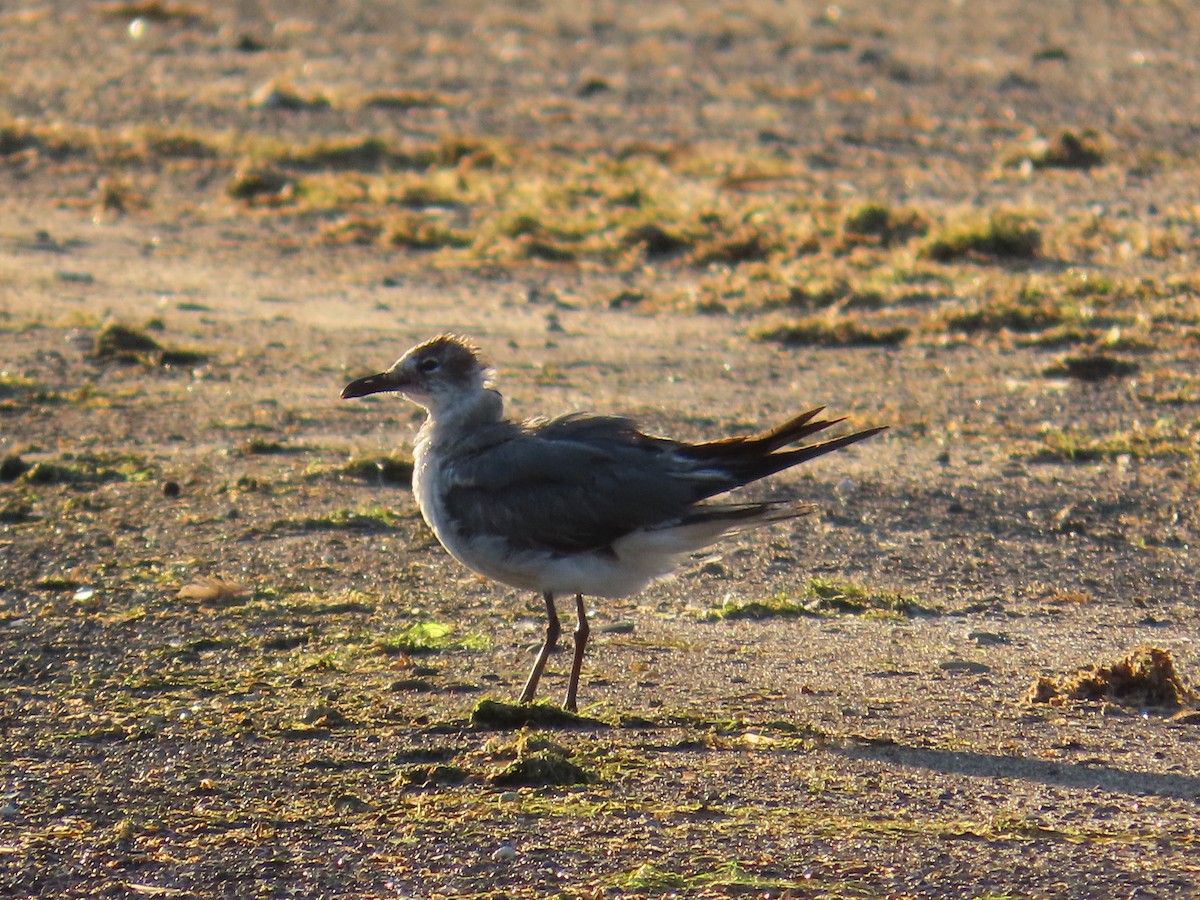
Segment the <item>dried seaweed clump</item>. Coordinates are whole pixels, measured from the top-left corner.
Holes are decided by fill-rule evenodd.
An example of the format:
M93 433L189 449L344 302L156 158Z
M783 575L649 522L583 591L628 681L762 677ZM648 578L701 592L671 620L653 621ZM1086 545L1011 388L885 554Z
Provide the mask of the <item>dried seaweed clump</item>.
M1061 704L1068 701L1101 701L1130 706L1178 708L1198 701L1196 692L1187 687L1176 668L1170 651L1156 647L1143 646L1134 649L1122 660L1109 665L1092 666L1060 679L1040 677L1030 690L1029 701L1034 704L1045 703Z

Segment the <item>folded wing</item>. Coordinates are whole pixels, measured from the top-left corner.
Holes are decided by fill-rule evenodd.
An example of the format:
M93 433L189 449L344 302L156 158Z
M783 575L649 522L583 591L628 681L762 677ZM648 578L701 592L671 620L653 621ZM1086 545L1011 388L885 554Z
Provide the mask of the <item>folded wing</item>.
M749 504L697 507L699 502L875 434L882 429L868 429L828 441L787 450L782 449L842 420L818 420L819 407L760 434L693 445L643 434L627 418L575 415L533 423L462 455L446 472L445 506L465 534L502 535L513 547L548 548L564 553L601 550L637 529L657 528L698 517L752 519L771 505Z
M515 548L548 548L565 553L601 549L634 530L677 518L708 492L697 488L697 482L671 461L672 442L640 435L626 420L575 417L538 424L504 441L459 459L444 473L449 486L444 494L446 506L464 534L500 534Z

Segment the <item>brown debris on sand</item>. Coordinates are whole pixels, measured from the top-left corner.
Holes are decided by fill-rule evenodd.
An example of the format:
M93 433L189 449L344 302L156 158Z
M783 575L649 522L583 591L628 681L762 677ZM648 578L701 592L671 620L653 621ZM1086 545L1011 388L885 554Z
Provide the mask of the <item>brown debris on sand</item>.
M1118 662L1106 665L1089 667L1058 679L1041 676L1031 688L1028 699L1033 704L1049 703L1060 704L1069 701L1104 701L1128 706L1178 708L1194 703L1200 696L1187 686L1176 668L1170 650L1143 645L1134 649Z
M184 585L177 594L177 598L198 601L202 604L219 606L240 604L250 598L252 591L245 585L222 577L217 576L201 578Z

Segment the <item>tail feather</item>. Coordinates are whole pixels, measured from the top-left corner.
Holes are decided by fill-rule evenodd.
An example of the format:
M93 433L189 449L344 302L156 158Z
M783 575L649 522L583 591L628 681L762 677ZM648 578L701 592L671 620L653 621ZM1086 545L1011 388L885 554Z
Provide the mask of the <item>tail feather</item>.
M877 426L826 441L787 451L770 454L757 460L750 460L747 468L751 482L866 439L887 429L888 426Z
M818 508L810 503L787 501L769 502L702 505L695 506L679 519L635 531L614 543L614 548L623 556L632 551L678 555L696 552L724 536L740 533L771 523L789 520L813 513Z
M730 480L723 486L712 485L711 495L749 483L868 438L884 430L887 426L873 427L821 442L788 450L783 449L845 420L844 418L828 419L816 418L825 408L817 407L775 427L755 435L731 438L698 444L687 448L686 455L698 463L724 473Z
M810 514L816 511L816 505L804 502L786 501L767 501L755 503L732 503L695 506L680 520L665 527L674 529L701 528L709 526L723 534L729 534L777 521L782 521Z
M762 454L770 453L845 420L841 419L811 421L826 408L818 407L799 415L779 425L755 435L731 437L698 444L689 449L689 455L698 459L715 460L725 457L734 457L757 453Z
M815 419L826 408L822 406L801 414L777 426L752 437L747 443L762 452L772 452L809 436L843 421L845 417L834 419Z

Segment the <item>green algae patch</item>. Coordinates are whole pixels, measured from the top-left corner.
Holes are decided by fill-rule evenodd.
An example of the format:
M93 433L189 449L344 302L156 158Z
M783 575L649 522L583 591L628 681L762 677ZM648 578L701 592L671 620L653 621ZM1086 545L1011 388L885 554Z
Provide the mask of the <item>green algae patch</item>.
M1051 378L1066 378L1089 382L1096 382L1133 376L1139 372L1140 366L1136 362L1105 354L1090 353L1064 357L1044 369L1042 375Z
M707 620L733 620L744 619L759 620L773 618L794 618L814 614L805 605L795 600L789 599L783 594L764 599L748 601L744 603L726 602L723 606L707 611L704 617Z
M1041 229L1022 213L1009 210L995 210L986 217L972 216L948 223L932 233L921 250L921 256L936 262L951 262L967 258L979 261L1000 260L1032 260L1038 258L1042 250L1043 238Z
M750 335L753 340L774 342L789 347L823 346L828 347L860 347L877 346L894 347L904 342L913 331L909 327L866 324L853 317L835 317L816 315L754 330Z
M921 604L914 598L896 591L872 589L849 581L820 578L812 578L798 597L791 597L785 594L744 602L728 601L724 605L706 611L702 618L707 621L750 619L793 618L844 613L881 617L901 617L936 614L937 610Z
M406 487L412 486L413 463L411 458L383 455L352 458L339 470L342 474L376 484L393 484Z
M523 755L493 774L490 779L494 785L504 786L556 787L597 782L597 777L554 749L545 749Z
M484 650L490 647L490 641L486 636L470 634L466 635L458 635L453 626L433 621L417 622L398 634L379 639L376 646L386 654L397 654L412 655L431 654L455 649Z
M111 323L100 330L96 335L92 355L96 360L124 363L138 363L152 367L181 367L201 364L208 361L208 354L195 350L166 346L144 331L119 323Z
M485 698L479 702L471 714L471 723L477 727L508 730L526 727L608 727L606 723L594 718L573 713L549 703L515 704Z

